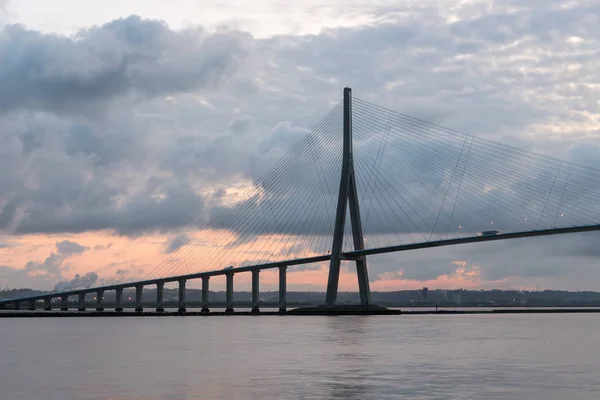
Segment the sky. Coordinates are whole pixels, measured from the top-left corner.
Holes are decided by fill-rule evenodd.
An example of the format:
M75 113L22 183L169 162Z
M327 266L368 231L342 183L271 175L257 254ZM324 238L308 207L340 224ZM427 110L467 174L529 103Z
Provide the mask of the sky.
M104 283L172 272L191 271L200 270L204 253L194 253L200 242L206 253L226 243L240 250L242 235L226 219L217 237L205 228L223 209L241 208L266 172L341 100L342 88L349 85L360 99L475 136L594 168L600 154L600 5L593 1L518 0L404 1L302 1L300 5L274 0L249 1L177 0L82 1L0 0L0 251L0 287L46 289ZM368 258L372 290L420 288L550 288L574 290L600 290L596 234L576 235L460 246ZM324 290L327 265L290 269L289 286L291 290ZM237 254L231 248L213 262L237 265L247 259L250 250ZM342 273L340 289L356 290L356 277L349 265ZM265 271L261 289L276 289L277 275ZM272 231L261 239L266 247L283 240ZM239 275L240 288L249 287L250 276ZM289 246L300 246L304 239L300 233ZM316 254L318 249L304 246L304 254Z

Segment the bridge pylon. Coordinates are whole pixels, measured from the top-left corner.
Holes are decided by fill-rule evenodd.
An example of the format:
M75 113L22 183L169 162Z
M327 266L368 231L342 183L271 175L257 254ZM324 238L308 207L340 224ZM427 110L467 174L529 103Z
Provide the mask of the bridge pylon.
M347 209L349 207L353 240L354 250L364 250L364 243L354 166L353 157L352 134L352 96L351 89L347 87L344 89L343 110L343 153L341 174L331 255L326 298L326 306L331 307L335 306L338 290L340 267L342 257L344 233ZM366 256L353 257L356 264L361 305L368 306L371 302Z

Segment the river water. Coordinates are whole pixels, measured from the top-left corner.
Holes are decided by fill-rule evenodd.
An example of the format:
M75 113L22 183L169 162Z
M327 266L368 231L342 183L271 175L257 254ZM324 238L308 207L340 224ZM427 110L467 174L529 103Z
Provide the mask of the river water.
M320 317L277 316L99 318L32 318L0 320L0 400L109 400L284 399L383 399L390 398L423 399L599 399L600 392L600 314L465 315Z

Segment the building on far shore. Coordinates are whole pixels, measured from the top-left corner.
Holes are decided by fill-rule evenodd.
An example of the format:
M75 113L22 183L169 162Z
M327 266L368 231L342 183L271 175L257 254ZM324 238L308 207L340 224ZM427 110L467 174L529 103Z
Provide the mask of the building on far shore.
M424 286L422 290L415 290L411 291L410 296L410 302L414 303L419 302L426 302L428 299L428 288Z
M446 298L448 302L456 304L462 304L463 300L463 291L464 290L461 289L457 290L450 290L446 292Z

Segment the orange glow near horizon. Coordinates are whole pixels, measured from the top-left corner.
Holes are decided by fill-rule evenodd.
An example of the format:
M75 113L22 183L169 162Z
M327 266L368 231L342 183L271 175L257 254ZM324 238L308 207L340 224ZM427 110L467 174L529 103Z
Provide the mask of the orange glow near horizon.
M52 254L58 254L56 244L67 239L85 247L85 251L65 257L60 266L60 274L56 276L55 282L72 279L76 274L83 275L90 272L96 272L102 280L121 279L142 279L160 264L173 275L219 269L229 265L247 265L254 260L258 262L269 257L270 244L279 251L282 258L307 257L320 255L302 247L302 238L296 238L280 244L284 237L280 235L263 236L252 242L236 244L237 236L228 231L216 231L204 241L197 240L182 248L180 252L168 255L163 251L170 236L163 234L154 234L138 238L119 237L107 232L88 233L64 235L29 235L14 238L8 242L9 247L0 248L0 265L7 265L14 269L24 269L28 262L42 263ZM371 276L371 287L373 291L388 291L420 288L424 286L440 289L476 289L491 285L506 285L506 281L488 282L482 280L480 266L468 266L468 261L453 261L454 273L425 281L405 279L400 272L387 272L378 277ZM328 272L328 262L288 268L288 285L290 289L303 287L307 290L325 291ZM358 291L357 280L353 263L343 262L340 276L339 291ZM261 289L270 290L278 286L278 271L274 269L261 272ZM236 274L236 286L241 290L250 289L251 274ZM31 277L48 274L42 270L29 272ZM210 286L217 290L221 285L217 279ZM189 287L199 287L199 281L190 281ZM198 267L203 259L209 262L202 268ZM198 238L205 236L201 230L194 235ZM1 287L12 283L0 281ZM227 259L218 255L227 254Z

